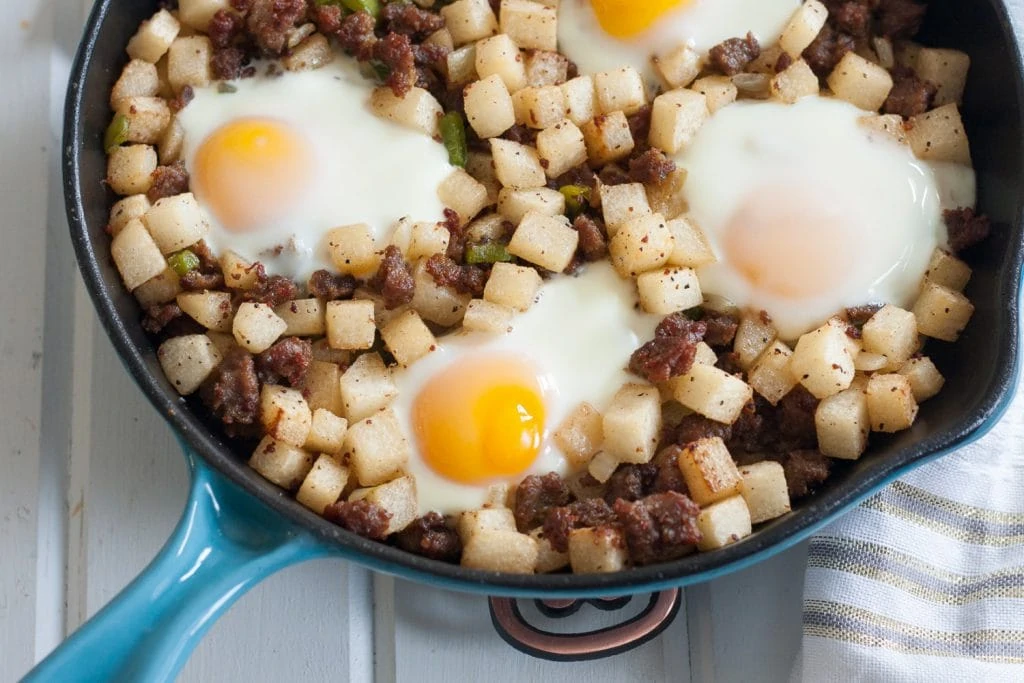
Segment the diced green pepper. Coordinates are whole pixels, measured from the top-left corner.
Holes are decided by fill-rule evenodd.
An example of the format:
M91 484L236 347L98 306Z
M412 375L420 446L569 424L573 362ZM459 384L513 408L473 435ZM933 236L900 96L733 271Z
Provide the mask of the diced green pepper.
M219 94L232 94L237 92L237 87L229 83L225 82L222 82L218 84L217 90Z
M505 245L498 242L488 242L490 243L473 244L468 246L466 250L465 257L466 263L475 265L480 264L491 264L499 262L508 262L512 261L513 257L508 251Z
M200 266L200 261L197 255L188 249L184 249L171 255L168 259L168 265L179 277L183 276L192 271L197 270Z
M120 146L127 141L129 129L129 122L126 116L122 114L117 114L112 120L105 133L104 144L105 151L109 154L116 148Z
M352 12L364 11L370 14L375 18L379 16L380 7L378 0L317 0L317 4L321 6L332 5L339 5Z
M440 130L444 146L448 151L450 163L455 166L466 167L468 153L465 124L461 114L455 110L444 115L440 121Z
M566 185L559 188L566 201L566 214L572 219L579 215L584 209L589 200L590 188L585 186L577 185Z

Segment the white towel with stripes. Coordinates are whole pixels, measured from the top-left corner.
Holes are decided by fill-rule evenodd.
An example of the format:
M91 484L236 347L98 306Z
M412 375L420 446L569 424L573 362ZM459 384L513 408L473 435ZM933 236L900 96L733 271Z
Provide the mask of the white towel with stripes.
M1024 681L1024 395L1021 391L1000 423L983 439L902 478L814 537L810 543L803 604L803 646L793 678L804 681L886 681L968 682Z

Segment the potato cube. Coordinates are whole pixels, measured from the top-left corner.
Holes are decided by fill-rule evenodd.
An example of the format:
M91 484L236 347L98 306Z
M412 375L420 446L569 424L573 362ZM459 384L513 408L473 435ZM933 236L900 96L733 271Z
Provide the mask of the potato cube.
M548 216L562 216L565 212L565 196L557 190L544 187L527 189L503 188L498 197L497 216L488 217L493 221L497 218L496 222L489 223L487 227L494 230L493 234L487 235L486 239L494 240L503 238L505 233L506 221L518 225L528 213L535 213ZM474 241L484 241L477 237Z
M495 531L516 531L517 527L515 517L512 510L506 507L494 507L463 511L459 516L456 529L463 544L469 543L473 537L479 534L485 534Z
M909 360L900 368L899 374L906 377L910 385L915 400L919 403L937 394L941 389L945 382L944 378L938 370L931 359L927 357L917 357Z
M498 29L498 21L492 10L488 0L458 0L440 9L440 13L455 45L460 46L467 44L497 33Z
M800 337L796 345L790 366L793 377L819 399L832 395L849 387L854 377L854 359L849 347L844 322L832 319L822 326Z
M348 426L347 420L326 409L319 408L312 412L310 428L303 447L310 451L317 451L333 455L337 455L342 452L345 434Z
M113 239L110 247L113 260L128 290L133 290L152 278L158 276L167 268L167 264L159 248L141 221L137 219L129 221Z
M496 530L486 533L475 534L469 543L464 546L460 565L468 568L507 573L532 574L538 558L538 548L536 540L530 536L513 530Z
M820 452L830 457L851 460L859 458L867 448L870 425L867 396L860 388L851 388L825 398L819 404L815 412L815 423Z
M143 216L143 221L158 246L164 254L169 254L193 245L204 237L210 228L201 209L192 192L159 199Z
M525 67L528 85L532 87L557 86L567 81L569 59L557 52L542 50L535 50L526 54L525 61Z
M487 187L461 169L456 169L438 186L438 196L444 205L458 213L460 221L463 225L469 222L489 203Z
M516 487L508 482L497 483L487 487L485 499L482 508L510 508L510 504L514 499Z
M171 122L171 112L167 103L163 98L151 96L133 96L120 99L114 114L123 116L128 125L126 141L133 143L155 144L160 140L164 131Z
M827 78L828 86L836 96L853 104L866 111L877 111L886 100L893 85L893 80L888 71L853 52L847 52Z
M285 331L287 324L281 318L276 315L271 307L265 304L246 302L240 305L232 323L232 333L237 343L244 348L252 353L260 353L270 347Z
M752 524L758 524L781 516L792 510L783 466L776 461L764 461L740 468L739 473L741 478L740 493L747 505Z
M431 137L438 135L440 117L444 114L442 107L428 91L417 87L411 88L404 96L399 97L388 87L378 87L373 90L370 100L370 108L378 117L389 120L409 128L420 131Z
M221 361L223 357L214 344L206 335L198 334L173 337L163 342L158 349L157 356L165 376L179 394L188 395L196 391Z
M633 151L635 145L626 115L622 112L615 112L598 116L581 125L590 161L596 168L626 157ZM570 113L569 118L575 120Z
M631 219L620 226L612 237L609 244L609 252L613 266L622 277L631 277L643 272L657 268L666 264L674 249L674 238L663 217L656 214Z
M472 331L500 334L508 333L511 329L513 316L513 310L507 306L482 299L474 299L468 303L462 324L464 329Z
M466 308L472 297L470 294L460 294L454 288L437 284L431 275L426 271L426 260L421 260L414 268L413 275L415 286L414 294L410 306L426 321L446 327L454 326L462 321Z
M572 79L559 86L564 98L566 113L566 117L579 127L594 118L597 112L596 94L593 79L590 75L583 75Z
M543 528L537 528L530 532L530 536L537 542L538 554L535 569L535 573L548 573L557 571L566 567L569 565L569 556L568 552L562 552L555 550L552 546L550 541L544 535Z
M660 397L656 387L638 384L625 384L615 395L603 414L602 425L604 436L603 449L621 462L644 464L650 461L654 454L660 435L662 421Z
M587 471L591 477L602 484L607 482L617 469L620 463L616 456L607 451L600 451L593 456L587 466Z
M645 186L648 202L653 212L661 214L669 219L674 219L688 210L689 206L684 195L683 190L688 174L684 168L676 168L661 180L653 183L649 183Z
M881 374L875 373L868 381L866 396L867 407L872 431L892 433L909 428L913 423L918 411L918 405L914 398L909 379L905 375L895 374Z
M152 146L140 144L117 146L108 155L107 183L114 192L120 195L144 194L149 190L152 184L152 174L158 163L157 153Z
M907 134L911 147L919 159L930 161L947 161L967 165L971 165L971 157L968 139L961 118L959 110L955 104L948 104L910 119L907 128Z
M926 281L913 309L919 334L947 341L956 341L974 313L974 306L963 294L933 282Z
M655 55L652 59L652 63L665 90L669 90L690 85L701 71L702 67L701 55L693 48L686 44L682 44L673 50L663 55Z
M561 89L556 85L537 87L528 87L516 92L512 96L517 122L534 129L540 130L551 127L565 118L566 114L565 102Z
M736 465L722 439L718 437L701 439L686 445L678 455L678 466L689 491L689 495L697 504L703 507L732 496L740 492L741 477Z
M504 306L519 311L525 311L533 305L542 282L541 278L535 269L508 263L495 263L489 279L486 284L483 296L485 301Z
M340 381L340 392L345 414L350 423L361 420L378 412L391 403L397 392L391 373L379 355L375 353L368 353L359 356L342 375Z
M580 467L586 464L599 450L604 440L603 431L603 417L590 403L582 402L563 421L554 433L554 440L572 467Z
M523 218L508 245L509 253L555 273L563 272L572 260L578 245L579 233L568 225L568 221L563 217L556 217L530 212Z
M226 0L178 0L178 16L181 22L198 31L207 32L211 18L220 10L230 11L230 3Z
M446 67L448 84L453 87L470 83L479 79L475 64L476 46L472 43L449 52L446 58Z
M490 141L496 176L503 186L522 189L526 189L544 186L547 180L536 150L528 146L508 140L494 138Z
M225 285L228 289L247 291L254 289L258 283L259 270L255 265L244 259L232 250L225 250L220 255L218 260L225 280Z
M792 353L788 346L778 341L774 341L767 348L753 364L748 371L747 380L750 387L774 406L787 394L792 390L797 383L790 369Z
M411 476L403 476L374 487L353 492L349 500L366 500L384 509L390 516L388 526L384 533L387 535L401 531L418 517L418 506L415 479Z
M515 124L515 112L513 102L507 87L501 77L495 74L469 84L464 91L464 106L467 119L473 129L481 139L493 138L502 134Z
M734 351L737 355L737 362L743 370L748 370L777 337L777 333L770 319L761 314L747 311L743 314L734 338Z
M172 117L168 126L166 127L157 144L158 158L160 164L165 165L170 165L180 160L184 145L184 129L177 117Z
M436 222L417 222L412 225L408 247L405 252L406 260L415 261L421 258L426 258L432 255L446 252L450 241L450 232L445 226Z
M468 174L484 186L486 190L486 199L483 206L489 206L496 203L501 186L497 179L493 166L493 160L490 154L485 152L470 150L468 154L465 169Z
M945 250L935 249L925 273L925 279L955 291L962 291L970 279L972 272L971 268L961 260Z
M321 454L314 463L312 468L305 478L296 495L296 501L318 514L323 514L325 508L338 501L348 482L349 474L348 469L338 463L331 455Z
M318 336L326 333L325 303L317 299L312 298L288 301L275 308L275 312L287 325L284 336Z
M770 90L772 97L782 102L792 104L804 97L816 95L819 93L819 83L818 78L803 59L798 59L781 72L774 75L770 81Z
M326 236L327 248L332 262L340 274L351 274L362 278L369 277L379 268L380 258L373 236L371 228L364 224L355 224L335 228L329 231Z
M376 331L373 302L362 300L350 300L348 301L331 301L326 303L325 318L326 331L329 345L333 348L349 350L370 349L375 341Z
M731 424L736 420L746 404L753 396L753 389L740 379L714 366L695 364L687 374L670 380L672 384L673 398L684 406L710 419L726 424Z
M816 0L806 0L793 15L783 31L779 39L779 45L791 58L798 59L805 49L811 44L821 31L825 24L828 16L828 11L824 4Z
M602 214L609 236L613 236L620 226L627 222L640 217L649 216L653 213L648 201L647 194L642 183L625 183L616 185L601 185L598 191L601 202Z
M305 376L302 387L303 393L311 410L315 412L320 409L324 409L339 416L344 413L344 404L341 398L340 386L341 370L337 363L313 359L310 364Z
M145 194L136 194L118 200L112 207L108 221L107 230L112 237L116 237L119 232L133 219L141 219L151 206L151 204Z
M198 35L176 38L169 48L167 65L169 82L174 92L179 92L186 86L197 88L207 87L212 79L211 59L213 52L213 47L209 37Z
M627 115L633 114L645 106L647 101L643 80L639 72L631 66L627 66L615 70L597 73L594 77L594 81L598 107L601 113L611 113L617 111L621 111Z
M665 315L678 311L690 309L703 303L703 294L695 271L689 268L671 267L663 267L637 276L637 285L641 304L646 312Z
M158 275L151 278L136 288L132 292L138 301L140 306L144 309L156 304L166 303L175 299L182 290L179 277L173 270L168 267Z
M500 28L502 32L508 34L521 48L551 51L557 50L557 11L555 7L546 6L542 3L525 0L502 0L499 15Z
M335 55L328 40L323 34L314 33L298 44L286 55L281 60L282 65L289 71L296 72L316 70L331 62Z
M864 325L862 331L863 346L866 351L884 355L895 364L901 364L917 351L918 345L917 324L913 313L890 304L877 311Z
M279 441L298 447L303 447L309 435L312 419L312 414L301 392L297 390L278 385L264 384L261 391L260 402L260 420L265 433Z
M234 311L232 305L232 296L229 292L211 291L201 292L183 292L177 295L176 303L183 312L211 331L231 333L233 326Z
M724 547L740 540L752 534L752 525L750 513L746 502L743 497L738 495L716 503L702 510L698 517L697 524L702 536L697 548L702 551L706 551Z
M959 104L962 100L970 64L970 57L965 53L954 49L922 48L918 52L914 69L919 78L936 85L938 89L932 106L938 107L948 104Z
M337 349L331 349L326 338L321 338L312 342L312 360L339 365L348 366L353 357L353 352Z
M861 117L858 121L861 125L868 128L871 132L871 136L884 136L893 139L902 144L909 144L909 140L904 125L903 117L897 114L888 115L870 114Z
M591 527L571 530L569 536L569 559L573 573L580 574L606 573L617 572L626 568L628 564L628 554L625 537L620 529L614 527L604 526L595 528Z
M476 43L475 58L475 68L479 78L485 78L492 75L498 75L502 80L511 94L527 86L524 62L517 45L508 35L502 33L494 36L482 39Z
M154 64L167 52L180 31L179 21L167 10L161 9L149 19L143 22L135 34L129 41L127 47L127 54L133 59L138 59Z
M399 475L406 465L409 454L409 445L397 417L389 407L350 425L345 437L343 450L347 453L351 470L361 486L373 486L387 482Z
M263 438L255 450L247 464L255 470L265 478L276 485L287 490L294 490L298 488L311 470L314 464L313 455L305 450L283 442L278 441L268 435Z
M436 340L433 334L416 312L409 310L393 320L381 330L382 339L400 365L407 366L434 350L436 346Z
M873 372L884 369L890 364L889 359L884 355L867 351L861 350L854 356L855 364L855 369L859 372Z
M698 92L685 89L678 89L661 94L655 98L652 109L649 141L652 146L659 148L667 154L674 154L686 147L710 115L706 96Z
M668 227L673 236L673 250L669 258L668 264L696 268L711 263L717 260L703 231L691 217L683 215L667 222Z
M707 76L692 83L691 89L705 96L705 100L709 113L713 114L723 107L734 102L738 95L738 90L732 79L726 76Z

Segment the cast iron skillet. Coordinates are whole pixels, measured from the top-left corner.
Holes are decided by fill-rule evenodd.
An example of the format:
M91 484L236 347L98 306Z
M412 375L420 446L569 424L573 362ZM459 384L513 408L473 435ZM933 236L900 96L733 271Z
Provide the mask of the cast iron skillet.
M506 639L535 654L573 659L622 651L641 630L650 638L674 613L677 588L745 567L793 545L899 475L977 437L991 427L1006 407L1016 379L1024 196L1024 96L1020 58L1004 5L996 0L969 2L933 0L922 42L966 50L974 62L964 105L978 178L980 208L994 219L994 236L969 254L976 271L967 291L978 310L957 346L931 342L930 352L948 379L944 392L924 405L914 429L886 439L875 435L871 452L838 472L818 494L740 543L711 553L695 555L670 563L607 575L506 576L434 562L356 536L312 514L247 467L244 458L230 452L218 429L178 396L163 377L152 346L138 323L141 314L132 296L125 292L109 256L109 239L104 232L110 198L102 183L106 161L101 140L109 120L108 93L126 60L124 46L140 22L154 12L157 0L98 0L92 13L71 75L66 112L64 148L65 188L70 230L79 265L102 322L129 372L178 434L193 472L192 492L181 523L163 551L133 584L27 677L31 680L171 679L203 632L243 592L276 569L316 556L337 556L389 573L441 587L496 596L546 598L549 609L566 609L566 598L605 598L659 590L643 619L627 631L593 634L582 642L536 633L521 622L513 601L491 601L496 624Z

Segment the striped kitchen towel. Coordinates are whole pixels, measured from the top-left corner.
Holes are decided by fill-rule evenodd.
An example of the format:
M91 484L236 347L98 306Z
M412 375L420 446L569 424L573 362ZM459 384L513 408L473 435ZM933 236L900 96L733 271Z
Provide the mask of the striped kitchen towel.
M1024 681L1024 391L1019 394L1000 423L986 437L899 480L814 537L810 543L803 604L803 645L794 678L804 681L957 681Z

